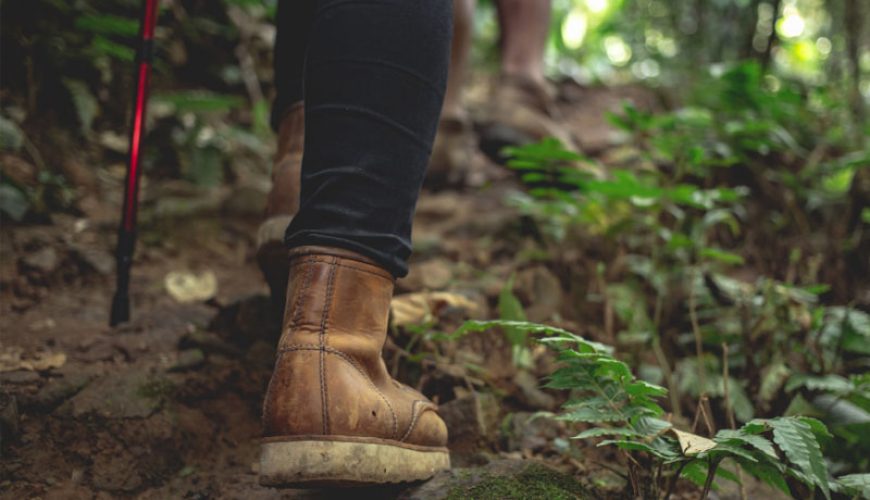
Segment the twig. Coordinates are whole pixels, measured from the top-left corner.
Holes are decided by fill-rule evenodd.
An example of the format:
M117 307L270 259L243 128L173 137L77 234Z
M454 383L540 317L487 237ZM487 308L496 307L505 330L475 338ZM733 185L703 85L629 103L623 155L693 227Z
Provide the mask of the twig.
M722 358L723 372L723 385L724 399L728 421L729 425L731 429L736 429L736 425L733 408L730 396L729 383L729 366L728 362L729 358L729 351L727 343L724 342L721 344L723 352Z
M710 406L710 399L705 394L700 401L701 405L701 414L704 418L704 422L707 428L709 436L714 436L716 432L716 427L714 421L712 417L712 410Z
M732 403L730 396L729 352L728 344L723 341L722 346L723 356L722 354L723 376L723 386L724 398L729 426L732 430L737 428ZM747 500L747 494L745 486L744 479L742 472L742 468L738 467L737 472L739 483L739 492L741 500Z
M706 395L702 395L699 400L691 429L692 433L698 433L697 428L702 416L709 435L715 435L715 427L710 417L711 411L709 408L709 399Z
M658 363L662 370L666 382L668 386L669 397L671 404L671 411L678 420L682 417L679 396L673 374L665 354L661 346L659 335L657 330L652 343L653 351Z
M256 66L248 48L252 36L249 17L245 11L237 7L231 7L227 13L230 19L240 32L240 41L235 50L235 54L239 62L242 78L252 104L256 104L264 100L264 96L256 72Z
M684 468L688 465L690 461L685 461L679 465L673 476L670 478L666 493L662 500L668 500L671 496L678 480Z
M693 269L689 283L689 312L693 335L695 340L696 362L699 380L699 394L703 399L707 386L703 360L704 356L702 336L697 316L695 293L695 284L697 276L697 270Z
M614 331L614 318L613 309L607 289L607 283L602 272L597 272L596 275L597 280L597 285L600 291L603 300L605 337L609 343L614 343L615 339Z
M712 487L716 472L719 464L719 460L711 460L708 468L708 472L704 487L701 496L702 500L707 498Z

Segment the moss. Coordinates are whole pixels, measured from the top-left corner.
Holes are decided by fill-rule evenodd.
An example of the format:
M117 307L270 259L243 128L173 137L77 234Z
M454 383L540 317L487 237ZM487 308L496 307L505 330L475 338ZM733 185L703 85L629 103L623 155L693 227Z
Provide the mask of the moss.
M137 393L139 396L147 399L158 400L169 399L175 391L175 385L170 381L163 378L151 378L138 387Z
M447 496L448 500L471 499L479 500L494 499L547 499L559 500L564 499L591 498L582 485L568 475L563 474L541 465L534 464L527 467L518 474L513 476L489 474L485 473L477 483L469 486L457 486L450 490Z

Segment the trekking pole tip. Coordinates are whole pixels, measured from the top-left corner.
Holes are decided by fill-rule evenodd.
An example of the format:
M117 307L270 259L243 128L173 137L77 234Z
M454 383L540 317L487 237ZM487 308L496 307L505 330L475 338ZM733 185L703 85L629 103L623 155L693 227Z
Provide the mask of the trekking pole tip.
M110 316L110 326L114 327L121 323L129 321L130 317L130 305L129 296L119 290L114 296L112 302Z

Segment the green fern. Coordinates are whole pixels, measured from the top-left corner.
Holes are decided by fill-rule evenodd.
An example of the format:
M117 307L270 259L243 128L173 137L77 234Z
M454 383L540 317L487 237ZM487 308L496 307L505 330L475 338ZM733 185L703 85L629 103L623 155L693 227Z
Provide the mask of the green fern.
M799 417L772 419L767 421L773 429L773 440L785 454L791 463L798 467L802 474L798 476L805 482L819 486L822 490L826 498L830 498L830 488L827 467L813 429L825 426L816 420L811 424L812 419Z
M786 476L798 479L812 488L818 487L827 499L833 491L855 491L866 486L868 477L847 476L839 483L831 480L817 438L828 434L824 424L815 419L804 417L783 417L753 420L736 430L722 430L710 439L674 429L670 423L659 418L665 411L656 401L668 393L665 388L637 379L626 364L614 358L610 347L583 338L564 329L521 321L468 321L449 337L454 338L470 333L495 328L545 336L538 341L555 348L561 365L550 377L545 387L571 391L572 397L563 407L560 420L594 425L576 435L573 439L604 439L597 445L618 447L629 454L644 454L653 460L653 471L666 470L666 474L645 472L652 478L654 495L668 498L677 478L683 477L701 485L705 496L714 485L714 477L738 481L737 475L721 466L725 459L732 460L748 473L790 495ZM631 464L645 463L637 458Z
M861 498L870 500L870 473L865 473L863 474L852 474L839 477L836 486L837 491L857 498Z

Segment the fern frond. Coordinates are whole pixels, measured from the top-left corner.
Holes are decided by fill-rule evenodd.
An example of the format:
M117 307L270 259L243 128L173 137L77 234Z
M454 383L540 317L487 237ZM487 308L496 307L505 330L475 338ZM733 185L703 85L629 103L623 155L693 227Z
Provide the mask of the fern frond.
M773 431L773 438L778 447L783 451L788 460L798 468L811 483L820 487L826 498L830 499L830 489L827 465L823 457L816 437L810 424L797 417L782 417L767 420Z

